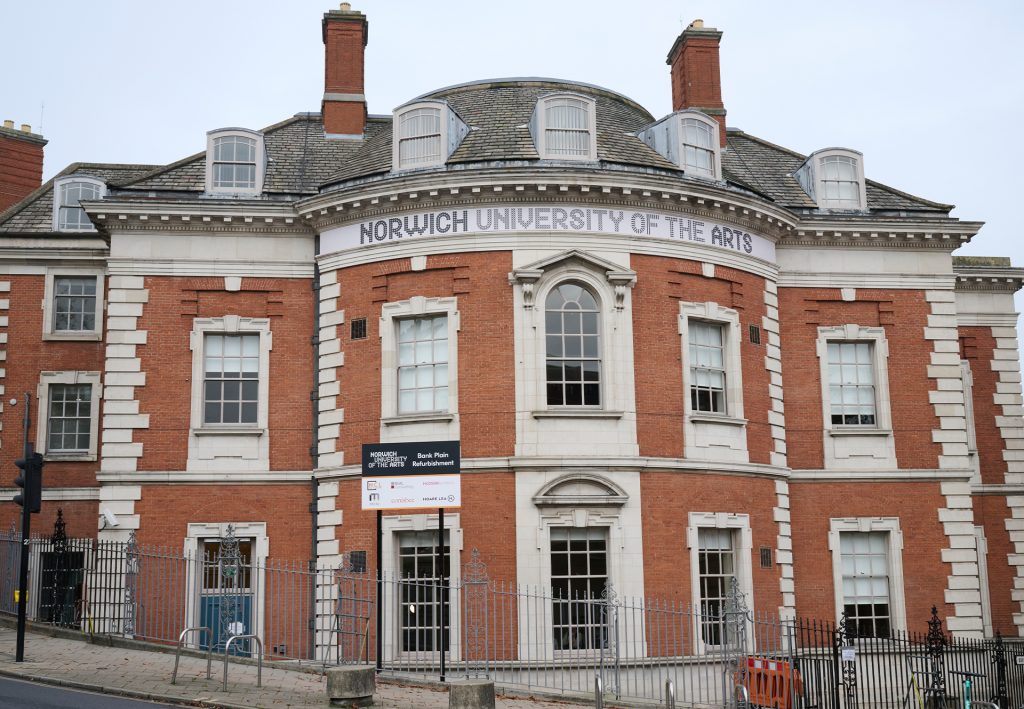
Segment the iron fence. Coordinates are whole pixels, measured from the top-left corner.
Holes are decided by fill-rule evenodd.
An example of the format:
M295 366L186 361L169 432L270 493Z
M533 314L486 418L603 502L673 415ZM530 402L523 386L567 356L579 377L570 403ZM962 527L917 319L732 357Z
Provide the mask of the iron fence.
M174 645L185 627L208 626L212 636L193 634L195 646L223 651L230 636L253 634L263 640L263 661L312 664L375 663L384 674L437 679L443 651L449 677L488 677L506 687L591 695L597 676L608 698L664 705L668 685L674 690L674 706L763 706L777 709L934 708L963 695L964 680L971 680L974 700L991 700L1004 709L1020 706L1024 699L1024 646L1003 641L954 638L945 633L934 611L927 634L892 633L886 638L856 637L846 624L786 618L749 610L735 583L721 608L694 607L684 603L618 596L611 584L576 594L491 580L476 550L451 583L433 577L432 567L405 577L383 573L380 584L362 559L348 559L338 568L310 568L309 564L260 560L246 541L235 538L232 530L191 554L128 542L66 539L61 518L52 537L30 539L29 618L77 630ZM0 537L0 613L12 614L21 541L14 530ZM253 655L257 647L235 641L232 654ZM376 623L379 597L381 624Z

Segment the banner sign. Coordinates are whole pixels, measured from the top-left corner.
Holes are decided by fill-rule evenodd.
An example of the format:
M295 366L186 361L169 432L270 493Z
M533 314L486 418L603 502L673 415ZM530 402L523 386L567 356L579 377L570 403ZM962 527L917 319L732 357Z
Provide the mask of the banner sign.
M365 444L362 451L362 510L461 507L460 441L441 441L386 444Z
M751 256L771 262L775 262L775 245L770 239L736 227L705 219L691 219L675 213L609 209L584 206L544 204L512 207L498 206L417 212L353 223L324 231L321 236L321 254L363 248L403 240L418 240L435 236L478 235L493 233L554 232L594 233L638 237L646 237L705 245L720 250Z

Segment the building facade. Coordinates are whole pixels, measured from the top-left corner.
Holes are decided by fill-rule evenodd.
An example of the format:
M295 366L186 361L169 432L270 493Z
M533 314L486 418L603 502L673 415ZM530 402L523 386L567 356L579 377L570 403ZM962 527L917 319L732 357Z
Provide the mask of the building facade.
M205 151L168 165L74 164L0 213L0 341L3 351L0 465L14 476L26 403L30 405L29 441L45 456L43 510L35 525L48 530L60 508L70 537L140 541L200 554L232 528L253 560L310 560L328 569L355 551L397 574L432 540L436 510L385 512L381 558L376 560L375 515L361 510L360 449L367 443L459 440L462 452L462 506L445 514L452 578L477 549L493 579L595 595L611 584L623 595L719 608L734 577L751 606L787 617L852 618L863 635L922 629L935 604L950 630L972 636L1024 635L1024 427L1013 296L1024 278L1007 260L953 256L982 226L950 217L950 207L865 179L865 156L849 148L826 148L805 156L726 126L718 69L719 32L695 22L681 34L668 55L674 111L659 118L620 93L585 84L539 78L486 80L432 91L382 115L367 114L362 78L368 19L344 5L323 17L326 87L320 113L301 113L269 127L211 129ZM0 159L6 186L41 168L41 137L0 127ZM5 527L20 511L4 505Z

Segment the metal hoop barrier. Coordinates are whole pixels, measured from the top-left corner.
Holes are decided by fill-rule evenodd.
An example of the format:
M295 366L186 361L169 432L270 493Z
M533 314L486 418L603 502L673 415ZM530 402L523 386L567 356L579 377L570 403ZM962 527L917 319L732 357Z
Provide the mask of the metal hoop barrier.
M595 709L603 709L604 705L603 698L603 682L600 673L595 673L594 689L595 693Z
M675 709L676 705L676 697L675 686L673 680L667 679L665 685L665 693L666 709Z
M232 643L237 640L250 639L255 640L258 649L257 660L258 673L257 676L257 687L262 687L262 665L263 647L262 642L258 636L254 634L245 634L241 635L235 635L230 637L225 645L224 656L223 691L227 691L228 669L229 652Z
M209 627L203 626L197 626L184 629L179 636L175 652L175 659L171 682L172 685L176 683L176 678L179 664L180 654L185 637L192 632L200 632L200 642L202 642L202 632L207 633L207 679L211 679L212 675L212 631Z

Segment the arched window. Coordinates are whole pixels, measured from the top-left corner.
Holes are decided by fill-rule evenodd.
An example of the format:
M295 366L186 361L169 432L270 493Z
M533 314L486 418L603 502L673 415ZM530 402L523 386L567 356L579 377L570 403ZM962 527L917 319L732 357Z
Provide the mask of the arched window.
M255 197L262 194L266 161L264 136L260 132L239 128L226 128L207 132L206 177L206 193L213 195Z
M601 372L599 319L600 313L598 302L593 293L582 285L574 282L565 282L550 290L545 302L547 404L551 406L601 406Z
M695 118L682 118L682 127L683 165L684 171L712 178L716 177L715 151L717 143L717 135L712 124Z
M80 204L81 201L96 200L103 198L105 194L105 187L104 183L94 178L79 176L73 176L55 181L54 186L54 228L59 231L94 231L95 227Z
M542 159L571 160L596 160L596 122L595 113L596 105L593 98L572 93L571 95L552 95L539 99L531 119L530 128L538 153Z
M441 143L442 138L441 115L440 108L425 107L407 111L399 116L399 166L403 168L430 165L442 162Z

